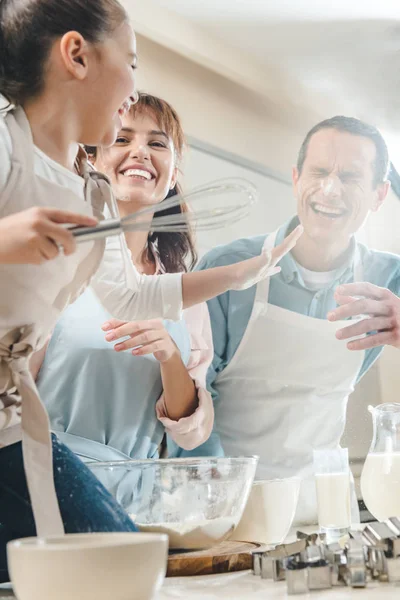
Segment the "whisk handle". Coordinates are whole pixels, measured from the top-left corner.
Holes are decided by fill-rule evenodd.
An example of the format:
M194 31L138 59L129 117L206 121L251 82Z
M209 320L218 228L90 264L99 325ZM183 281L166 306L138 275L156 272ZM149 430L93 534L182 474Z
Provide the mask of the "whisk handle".
M69 228L78 243L86 242L111 236L117 235L123 231L120 219L109 219L98 223L100 224L92 227L78 226Z

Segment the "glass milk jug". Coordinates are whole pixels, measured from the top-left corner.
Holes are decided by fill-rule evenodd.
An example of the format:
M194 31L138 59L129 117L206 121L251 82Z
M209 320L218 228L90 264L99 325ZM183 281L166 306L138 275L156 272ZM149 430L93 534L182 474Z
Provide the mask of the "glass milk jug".
M369 407L373 420L373 440L363 468L361 479L361 490L364 501L369 511L377 520L382 521L391 517L400 517L400 403L387 403L374 407Z

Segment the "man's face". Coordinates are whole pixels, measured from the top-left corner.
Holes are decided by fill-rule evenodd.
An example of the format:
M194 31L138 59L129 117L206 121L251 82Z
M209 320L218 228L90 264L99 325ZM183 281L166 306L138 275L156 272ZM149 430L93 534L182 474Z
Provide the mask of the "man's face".
M389 188L389 183L374 184L376 149L374 142L369 138L331 129L322 129L313 135L309 144L301 175L294 168L293 175L294 190L297 199L298 215L308 237L326 244L348 241L354 233L361 228L370 212L378 210L386 196Z

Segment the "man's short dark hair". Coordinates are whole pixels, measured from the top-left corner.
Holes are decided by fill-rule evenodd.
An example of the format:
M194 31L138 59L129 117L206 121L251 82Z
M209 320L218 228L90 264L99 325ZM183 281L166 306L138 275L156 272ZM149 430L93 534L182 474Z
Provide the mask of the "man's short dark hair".
M314 134L323 129L334 129L338 131L350 133L350 134L365 137L371 140L375 144L376 152L376 158L374 162L374 168L375 172L374 181L374 187L386 181L389 173L390 165L388 149L385 140L377 128L353 117L340 116L336 116L329 119L324 120L313 127L307 134L300 149L297 162L297 168L300 176L302 171L307 154L309 143Z

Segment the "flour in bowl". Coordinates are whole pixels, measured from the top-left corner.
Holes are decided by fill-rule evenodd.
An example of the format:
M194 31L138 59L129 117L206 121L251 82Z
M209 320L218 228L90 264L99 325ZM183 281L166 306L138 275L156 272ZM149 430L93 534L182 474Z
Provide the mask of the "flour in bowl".
M141 532L166 533L169 537L169 546L173 549L202 549L214 546L228 537L233 531L238 522L232 517L223 517L210 520L193 520L182 523L168 523L142 524L135 522ZM134 521L134 515L130 516Z

